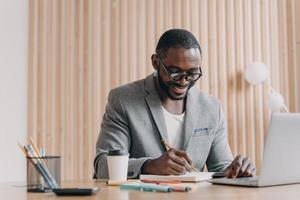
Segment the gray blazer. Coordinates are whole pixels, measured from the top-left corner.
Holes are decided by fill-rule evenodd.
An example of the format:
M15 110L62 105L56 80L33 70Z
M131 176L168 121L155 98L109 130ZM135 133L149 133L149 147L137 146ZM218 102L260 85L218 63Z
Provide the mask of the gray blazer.
M167 150L161 142L163 140L168 141L165 122L161 105L161 101L155 87L155 73L143 79L117 88L110 91L96 147L96 156L94 162L95 178L108 178L108 172L106 155L108 149L123 149L129 152L130 155L128 167L128 178L135 178L139 176L143 164L146 160L159 157ZM202 171L206 163L208 171L222 171L230 164L233 159L227 138L226 122L217 99L204 93L194 87L189 90L187 97L186 111L182 137L181 140L180 149L186 151L191 158L195 167Z

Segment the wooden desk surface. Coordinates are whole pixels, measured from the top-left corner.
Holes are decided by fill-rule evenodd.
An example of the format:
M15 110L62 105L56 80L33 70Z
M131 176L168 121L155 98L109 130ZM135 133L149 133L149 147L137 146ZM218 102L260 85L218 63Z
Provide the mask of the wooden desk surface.
M0 199L6 200L13 199L20 200L25 199L32 200L37 199L41 200L64 199L72 199L101 200L105 199L128 200L132 199L155 200L162 200L164 199L169 200L190 199L194 200L199 199L220 199L224 200L228 199L232 200L239 199L257 200L262 199L266 200L283 199L300 199L300 184L270 187L260 188L253 188L230 186L213 185L207 182L192 184L193 190L189 192L173 192L169 193L149 192L125 190L121 190L116 186L108 186L102 182L95 182L94 180L87 181L75 181L63 182L63 187L90 186L97 186L101 188L99 192L95 195L82 197L58 197L53 193L27 193L26 188L19 183L0 183Z

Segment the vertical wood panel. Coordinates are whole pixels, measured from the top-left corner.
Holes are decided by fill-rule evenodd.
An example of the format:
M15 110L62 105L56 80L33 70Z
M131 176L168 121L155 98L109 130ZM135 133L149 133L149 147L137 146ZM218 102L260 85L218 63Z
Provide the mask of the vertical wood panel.
M61 154L62 150L62 145L61 141L63 140L63 135L62 126L63 122L62 113L62 100L61 102L62 96L62 77L63 77L61 72L63 67L62 62L63 59L62 52L63 45L61 41L62 41L62 22L64 18L63 19L62 8L62 2L58 1L55 1L56 11L54 14L56 15L56 26L55 28L56 32L54 33L56 36L56 48L52 50L55 52L56 59L54 59L55 65L54 67L56 72L53 78L55 85L55 94L53 95L55 99L55 107L53 108L55 111L54 117L55 125L54 129L55 141L54 151L53 154L57 155Z
M155 28L155 19L156 18L152 17L156 15L155 8L155 4L154 0L150 0L150 1L147 0L146 3L146 11L147 15L146 24L147 22L146 29L146 59L146 73L148 74L152 73L153 69L152 64L151 66L151 61L150 59L152 54L155 53L156 44L152 41L158 41L158 37L160 36L159 32L157 35L156 32L157 32ZM165 26L167 26L168 22L165 20L169 18L167 18L164 16L161 20L162 25L163 23L163 27L164 31L166 29ZM162 11L165 15L164 5L165 6L164 4L160 3ZM168 1L163 1L164 3ZM144 66L139 66L142 67Z
M209 92L213 95L217 96L218 94L218 66L218 62L217 39L217 15L216 0L209 0L208 3L208 40L209 52L208 50L209 56L208 76L209 78Z
M237 147L238 142L237 141L237 133L238 135L237 124L241 123L237 121L237 113L236 111L237 109L236 87L237 89L236 82L236 75L235 70L236 72L235 57L235 26L234 19L235 21L234 8L234 0L228 0L227 3L226 8L226 12L227 16L226 18L227 24L226 22L227 28L226 26L227 35L226 33L227 39L227 46L226 44L227 52L226 50L227 56L227 83L228 81L227 87L228 85L227 92L228 104L226 105L227 109L227 114L228 118L227 119L228 123L229 141L232 151L235 155L238 152Z
M270 17L269 8L269 4L270 4L269 0L263 0L261 4L261 11L260 9L261 17L261 26L262 32L261 30L261 35L262 41L261 39L262 45L262 59L266 65L270 68L271 63L270 62L270 42L271 38L270 34L270 30L269 15ZM266 133L268 129L269 113L268 105L269 103L268 99L269 95L269 89L268 85L264 85L263 88L262 105L261 105L263 110L261 118L263 123L262 126L263 130L262 130L264 134L262 136L262 146L263 146L265 139ZM262 156L261 154L260 157Z
M295 14L295 1L293 0L287 0L286 10L287 14L287 38L288 45L287 43L288 53L288 66L292 66L288 68L288 79L289 101L289 107L290 111L295 111L296 107L295 102L296 104L296 91L294 85L297 84L296 79L297 77L295 76L296 68L296 30L295 23L296 25L295 19L296 21Z
M297 80L295 86L297 93L296 97L297 101L296 111L299 111L300 107L300 99L299 94L300 96L300 88L299 84L300 80L300 44L300 1L295 1L295 16L296 34L296 57L297 57L296 61L296 65L294 67L296 68L297 74L296 72Z
M95 32L95 26L94 26L96 18L95 11L96 3L90 3L86 5L88 12L88 21L87 19L88 27L88 38L87 42L88 44L87 48L88 50L87 59L87 63L88 67L86 79L87 79L87 85L86 89L88 93L89 98L87 102L87 106L88 108L86 112L87 117L86 122L86 131L84 131L84 138L86 138L86 146L89 147L94 146L95 137L89 133L97 133L97 118L95 114L100 112L97 109L97 107L94 107L96 98L96 92L93 92L96 90L95 85L95 81L94 76L95 72L94 65L95 62L94 55L95 42L92 40L96 38L94 34ZM93 162L85 162L86 167L82 170L84 171L83 178L90 176L90 171L93 171ZM86 148L85 146L86 154L84 154L85 158L88 153L87 160L93 160L94 152L92 148Z
M139 16L137 20L138 20L137 23L138 30L137 31L137 52L139 52L139 54L137 57L137 69L138 73L137 75L138 77L142 77L146 76L146 67L148 62L147 61L149 60L146 60L147 56L146 55L146 47L145 49L146 43L146 31L145 33L146 27L146 0L139 0L137 3L137 10L138 14L137 15Z
M227 112L228 114L227 108L225 105L227 105L227 80L226 82L227 75L226 68L227 70L226 59L226 50L225 52L226 46L226 32L225 25L226 27L225 1L220 1L217 5L217 33L223 33L221 34L217 34L217 39L218 61L217 69L218 68L217 72L218 76L218 83L219 93L218 95L221 102L223 103L223 108L226 115L226 118L228 118Z
M288 45L287 38L287 27L286 4L286 0L278 0L278 14L279 34L279 65L282 66L288 66L287 53L287 43ZM288 68L281 67L279 68L280 72L280 91L284 97L288 107L289 107L289 94L287 81L288 79L287 74L288 76L287 69Z
M208 29L209 31L208 23L209 19L208 18L208 4L207 0L202 0L199 5L200 17L198 24L199 22L199 42L201 46L202 50L202 71L203 75L199 81L200 86L204 91L208 91L209 89L209 70L210 66L209 59L209 50L210 46L207 44L209 44L209 40L208 35L209 34Z
M237 144L237 151L242 154L245 154L246 144L245 139L246 141L246 134L242 129L245 117L243 112L244 104L243 100L244 84L242 70L244 63L244 41L249 41L249 38L244 37L243 22L243 2L245 1L236 1L235 4L235 28L236 34L235 32L236 38L236 51L235 53L237 54L236 59L236 66L235 77L237 81L237 86L236 90L237 96L236 95L237 101L237 118L238 122L237 127L238 125Z
M299 66L300 62L300 2L295 0L223 0L93 0L89 1L29 0L28 75L28 132L37 142L40 147L45 147L49 154L57 154L62 156L62 180L92 178L96 142L109 91L114 87L140 79L153 72L150 57L155 50L156 43L163 32L171 28L183 28L191 30L198 39L202 48L202 64L203 76L197 84L199 88L218 97L221 101L228 123L228 139L234 155L246 154L260 167L264 142L269 119L268 94L268 85L252 86L246 82L243 74L247 63L251 61L260 61L268 65L271 71L270 81L272 86L283 94L291 111L299 112L300 76Z
M57 67L58 69L57 71L59 75L55 78L59 79L60 84L56 86L60 89L57 89L58 93L57 94L56 93L59 104L60 105L56 108L57 112L56 118L57 122L57 129L60 130L55 133L59 135L58 147L56 152L56 155L61 155L63 159L61 161L63 167L61 169L61 174L64 179L66 178L65 174L65 168L67 167L66 162L66 156L65 158L66 152L65 138L66 134L66 111L65 107L66 91L65 81L66 77L66 72L65 74L67 60L66 47L67 46L66 33L67 22L67 18L66 14L67 14L65 7L67 1L61 1L58 5L59 8L60 6L61 14L61 20L58 20L60 25L58 29L59 30L61 30L60 40L56 41L60 44L61 53L57 56L61 59L56 61L58 61Z
M262 85L261 85L254 87L254 98L253 96L254 112L252 118L254 122L254 132L251 134L255 135L255 147L256 151L255 152L256 162L260 167L260 161L261 155L260 155L263 150L263 134L255 134L255 132L263 133L263 129L262 123L264 122L262 116L263 112L262 107ZM260 3L258 0L254 0L253 2L252 0L252 12L254 20L253 21L253 60L262 61L261 49L262 45L261 32L261 24L260 7Z
M37 86L37 82L36 84L37 78L36 79L37 73L36 74L37 69L37 43L38 45L37 38L38 40L37 33L37 20L39 19L37 16L38 11L37 4L34 0L30 0L29 3L29 20L30 18L28 25L28 36L29 34L28 43L28 52L30 52L31 56L28 56L28 111L28 134L32 136L36 141L37 137L37 115L36 117L37 111L37 92L36 90Z

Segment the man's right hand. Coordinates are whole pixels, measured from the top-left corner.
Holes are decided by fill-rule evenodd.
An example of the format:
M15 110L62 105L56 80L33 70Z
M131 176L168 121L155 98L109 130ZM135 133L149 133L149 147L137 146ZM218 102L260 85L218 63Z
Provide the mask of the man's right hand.
M145 174L170 175L179 175L184 174L187 172L191 172L192 170L192 162L190 158L185 151L183 151L177 150L172 148L167 151L161 156L155 159L151 159L146 161L143 166L142 169L142 173Z

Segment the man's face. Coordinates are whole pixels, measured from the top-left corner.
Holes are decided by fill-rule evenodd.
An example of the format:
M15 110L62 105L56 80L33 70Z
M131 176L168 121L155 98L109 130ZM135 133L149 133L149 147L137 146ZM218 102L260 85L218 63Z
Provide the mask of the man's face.
M200 73L199 69L201 60L200 53L199 49L195 48L188 49L182 48L169 48L165 57L160 59L157 55L156 57L156 68L158 72L158 83L160 88L170 99L175 100L181 100L185 98L189 89L195 84L195 81L190 81L186 80L186 76L178 80L174 80L170 79L170 73L180 73L185 72L188 74L195 74Z

